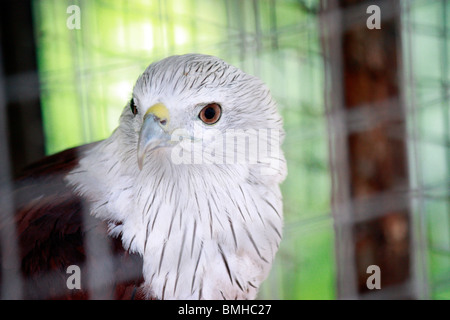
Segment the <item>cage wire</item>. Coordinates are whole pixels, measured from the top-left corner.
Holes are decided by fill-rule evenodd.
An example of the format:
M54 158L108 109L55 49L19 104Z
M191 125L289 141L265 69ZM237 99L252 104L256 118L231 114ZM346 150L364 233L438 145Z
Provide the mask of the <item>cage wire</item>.
M418 284L423 296L436 299L450 299L450 154L450 125L449 90L450 71L449 67L450 52L449 31L450 5L449 1L431 1L411 0L403 2L403 27L404 43L407 63L405 81L408 103L409 136L412 185L411 190L415 220L417 253Z
M346 171L337 172L333 162L337 145L333 132L365 131L369 125L366 112L328 112L325 99L340 101L341 96L326 96L330 70L330 61L323 49L323 22L320 17L332 1L256 0L241 1L237 0L101 1L83 1L33 0L33 16L37 44L41 102L47 153L51 154L69 147L106 138L118 124L119 115L129 99L135 81L149 63L173 54L199 52L218 56L266 82L278 104L284 120L286 135L283 147L288 163L288 176L282 187L285 217L284 237L269 277L264 283L258 297L265 299L327 299L366 296L357 294L357 273L354 252L341 244L353 243L353 229L339 229L340 222L357 223L349 214L354 202L343 202L338 206L332 206L332 180ZM450 168L450 115L448 97L449 76L449 27L447 22L450 12L448 1L406 0L400 4L402 51L402 70L401 95L405 113L406 135L401 137L407 146L408 188L397 194L399 200L393 204L410 206L411 224L412 271L404 290L413 290L416 298L450 299ZM18 271L9 275L2 274L1 298L22 298L20 287L27 284ZM88 257L103 251L104 268L112 268L114 259L107 244L88 238ZM93 298L103 298L101 287L108 282L107 274L96 265L89 276ZM68 17L67 8L75 4L81 9L81 28L72 30L65 25ZM3 262L9 261L12 270L19 271L17 256L5 257L6 249L1 248ZM3 182L0 200L3 209L9 207L8 199L2 197L11 185ZM375 208L393 194L378 194L370 208ZM7 158L1 157L2 177L6 177L8 170ZM375 297L396 297L390 290L381 290ZM384 116L390 119L398 115L389 113L390 102L386 101ZM339 56L334 56L334 67L342 71ZM342 29L336 28L332 34L335 41L341 36ZM343 9L339 8L331 12L340 16ZM2 210L2 218L12 210ZM390 14L382 12L383 20ZM6 131L1 120L0 129ZM367 18L365 10L360 14Z

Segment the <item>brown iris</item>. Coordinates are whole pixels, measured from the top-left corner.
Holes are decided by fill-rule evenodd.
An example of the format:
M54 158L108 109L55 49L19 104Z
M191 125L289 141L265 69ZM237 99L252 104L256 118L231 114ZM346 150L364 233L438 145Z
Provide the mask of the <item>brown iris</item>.
M201 110L199 114L199 118L206 124L210 125L214 124L220 119L221 115L221 107L216 103L212 103L207 105Z

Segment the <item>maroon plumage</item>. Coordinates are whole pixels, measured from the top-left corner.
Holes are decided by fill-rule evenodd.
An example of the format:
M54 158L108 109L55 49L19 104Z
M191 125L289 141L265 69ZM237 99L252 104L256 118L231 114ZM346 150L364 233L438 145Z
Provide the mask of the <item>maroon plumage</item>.
M142 282L142 259L139 255L128 253L122 246L121 240L107 236L107 223L88 215L86 200L75 194L64 178L77 165L79 157L93 144L67 150L45 158L25 169L24 174L15 181L11 199L15 207L14 221L0 221L0 232L12 235L7 237L8 241L18 241L19 253L9 252L14 246L6 244L2 246L6 252L0 252L0 286L3 279L2 271L5 267L2 260L9 255L19 254L20 270L23 280L22 299L81 299L96 298L119 299L135 299L144 298L139 286ZM69 274L66 268L71 265L78 265L81 270L81 289L69 289L66 284ZM109 274L105 276L106 281L99 287L91 288L89 281L89 267ZM91 241L102 241L107 244L106 248L108 252L96 252L89 256L86 245L88 237ZM107 263L99 258L106 256L110 258ZM12 229L16 232L18 239L14 239Z

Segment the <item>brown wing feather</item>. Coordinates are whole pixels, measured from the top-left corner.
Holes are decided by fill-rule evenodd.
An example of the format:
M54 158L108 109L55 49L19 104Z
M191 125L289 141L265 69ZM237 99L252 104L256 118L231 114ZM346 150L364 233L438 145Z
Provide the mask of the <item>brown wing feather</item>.
M114 274L110 277L114 282L106 286L112 291L107 294L106 298L121 299L142 298L143 296L139 286L142 282L142 260L140 256L128 253L122 246L120 239L112 239L106 235L106 223L94 218L90 219L89 223L94 223L88 227L83 226L83 199L75 194L66 183L64 179L67 173L77 165L79 157L94 144L89 144L81 147L73 148L45 158L25 169L23 174L15 181L13 199L15 206L15 221L0 221L1 232L8 232L9 228L16 228L17 233L22 275L24 281L23 296L27 299L86 299L91 296L86 289L89 285L86 281L87 270L85 266L87 261L85 244L86 232L92 232L94 237L101 237L110 241L110 249L113 254L112 265ZM67 288L66 282L70 274L65 273L69 265L76 265L81 268L82 290ZM2 262L0 253L0 266ZM6 252L2 254L13 254Z

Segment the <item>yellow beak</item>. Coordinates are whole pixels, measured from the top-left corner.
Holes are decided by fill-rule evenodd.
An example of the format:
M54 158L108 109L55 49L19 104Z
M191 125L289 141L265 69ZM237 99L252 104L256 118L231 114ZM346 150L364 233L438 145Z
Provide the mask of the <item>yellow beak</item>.
M137 152L139 169L142 170L145 155L147 151L156 149L167 145L168 141L170 141L170 136L167 131L170 119L170 115L166 106L161 103L157 103L148 109L144 116L143 124L140 131Z

